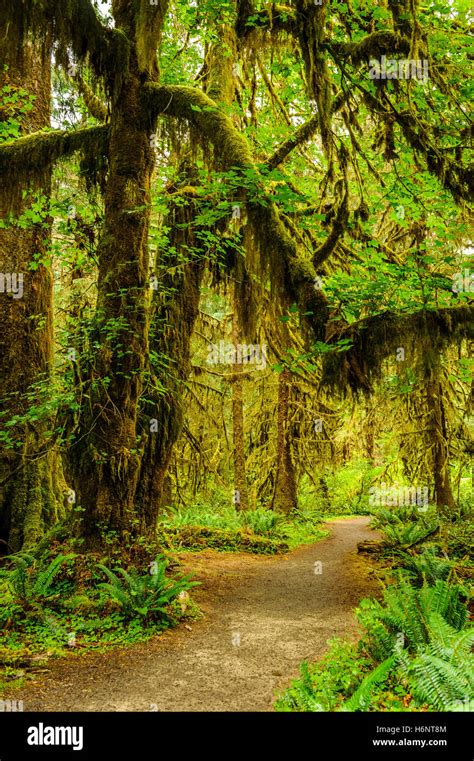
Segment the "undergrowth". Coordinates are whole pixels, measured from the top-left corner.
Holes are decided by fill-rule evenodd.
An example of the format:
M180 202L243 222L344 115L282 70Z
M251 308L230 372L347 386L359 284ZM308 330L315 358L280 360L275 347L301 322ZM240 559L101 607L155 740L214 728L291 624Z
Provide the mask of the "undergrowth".
M329 650L317 664L301 663L301 676L276 699L275 710L280 711L460 711L474 710L474 629L469 622L472 583L472 507L462 500L455 510L429 508L420 510L415 506L377 509L371 524L381 532L382 538L371 554L379 560L379 573L385 584L382 601L363 599L355 611L363 631L357 644L338 639L329 642Z

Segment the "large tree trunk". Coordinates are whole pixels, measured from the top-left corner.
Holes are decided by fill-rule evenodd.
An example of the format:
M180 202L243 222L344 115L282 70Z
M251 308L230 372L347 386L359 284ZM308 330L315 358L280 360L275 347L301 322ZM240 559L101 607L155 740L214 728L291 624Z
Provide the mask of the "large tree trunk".
M139 404L147 364L150 301L148 239L151 199L150 187L155 157L150 138L155 126L141 103L142 87L150 75L157 79L156 52L167 4L165 0L153 5L143 2L134 5L124 0L113 0L113 11L116 25L130 40L130 59L127 73L117 72L123 75L122 85L113 102L110 120L109 173L105 197L105 221L98 248L99 269L96 332L92 339L99 345L92 367L87 368L89 404L83 408L75 442L70 451L70 466L79 505L83 508L82 533L91 543L100 539L100 531L114 531L123 536L136 533L142 520L136 498L141 469L141 453L137 435Z
M137 498L142 514L142 530L147 533L154 531L159 511L165 500L165 482L174 446L182 430L183 422L183 388L190 371L190 344L195 322L199 311L200 289L205 266L204 256L199 254L193 228L194 206L190 202L171 206L166 223L171 230L168 250L159 253L155 269L158 287L154 295L154 305L149 348L170 363L157 370L144 394L147 400L141 415L141 434L145 442ZM235 53L235 35L230 25L219 28L219 42L211 47L207 60L209 79L206 89L212 96L228 104L232 104L234 93L234 79L232 74L233 56L229 56L230 45ZM194 168L184 163L180 175L189 186L193 184ZM175 146L178 156L183 154L182 146Z
M235 362L232 368L232 405L233 439L234 485L234 505L237 510L247 510L249 506L248 489L246 473L245 450L245 434L243 401L244 381L242 364ZM234 297L234 312L232 318L232 335L235 353L237 357L237 345L241 343L241 334L235 309L237 305Z
M13 449L7 441L0 444L0 540L4 550L11 552L34 544L50 526L64 514L59 458L46 437L48 425L38 414L32 422L24 418L31 406L44 402L44 395L36 384L47 383L51 367L53 346L53 299L51 270L42 263L35 269L30 268L35 258L46 252L50 239L50 228L37 224L22 230L16 226L0 230L0 272L3 277L16 276L17 293L13 295L4 285L0 292L0 395L2 411L1 427L9 434ZM3 44L0 59L0 89L8 85L16 92L20 106L25 97L17 93L20 88L34 98L31 110L22 116L17 113L24 134L50 126L51 73L51 37L46 29L41 38L31 39L21 27L21 13L19 9L17 19L0 28L0 39L8 39L8 44ZM37 192L50 197L51 168L41 168L36 176L32 173L27 197L20 201L22 189L4 185L0 186L0 212L3 219L10 209L12 196L17 199L15 212L19 215L27 209ZM0 119L6 120L11 112L6 108L0 110ZM20 417L12 428L4 425L15 416Z
M192 204L184 205L172 205L166 221L171 230L169 246L159 252L156 265L157 289L154 294L154 307L150 338L150 349L158 360L151 375L149 386L144 393L146 400L141 416L141 434L145 442L137 499L142 515L142 529L145 534L154 531L159 510L166 498L166 478L174 446L181 432L183 423L183 399L184 385L190 373L190 346L193 329L199 310L200 288L206 260L199 255L192 227L194 208Z
M279 377L277 423L277 458L275 490L272 505L273 509L287 514L297 507L297 491L295 473L291 452L291 443L289 406L291 390L291 373L286 367Z
M433 449L433 472L437 507L447 507L451 509L455 509L455 502L451 486L449 471L449 455L447 425L443 399L443 393L442 384L438 378L430 378L426 386L426 397L430 418L431 438Z

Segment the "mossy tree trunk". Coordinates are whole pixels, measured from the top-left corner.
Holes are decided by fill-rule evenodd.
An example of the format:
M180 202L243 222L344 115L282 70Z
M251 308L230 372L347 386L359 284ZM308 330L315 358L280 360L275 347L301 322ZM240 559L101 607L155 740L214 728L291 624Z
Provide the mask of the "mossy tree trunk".
M110 119L109 173L105 197L105 220L98 248L99 270L95 342L99 347L88 370L87 392L90 398L89 405L83 408L75 443L70 450L70 467L79 506L83 509L82 534L95 543L100 537L100 531L113 531L123 536L137 532L142 521L136 496L141 470L141 453L137 436L139 401L143 388L148 355L149 308L150 304L148 238L151 202L150 186L154 163L154 154L150 137L156 126L142 105L142 88L145 82L158 77L156 54L167 4L165 0L153 5L143 2L133 4L125 0L113 0L113 11L116 26L128 39L130 46L128 69L112 105Z
M430 415L430 423L432 450L433 476L435 489L436 505L442 507L455 508L455 501L452 491L449 470L449 457L448 434L446 416L443 398L443 389L442 384L438 377L431 377L426 384L426 397L427 405Z
M245 445L244 402L244 380L242 364L235 362L232 367L232 420L233 442L234 484L234 505L237 510L247 510L249 506L248 488L246 472ZM232 316L232 337L236 360L239 354L237 347L241 342L241 333L236 312L235 293L234 296L234 312Z
M294 465L291 452L290 409L291 385L291 373L286 367L279 376L278 395L277 426L277 456L275 488L272 506L274 510L288 514L297 507L297 491Z
M10 434L10 442L0 443L0 551L16 551L34 544L50 526L64 514L59 457L46 436L49 425L40 414L28 420L28 410L45 398L38 385L48 383L53 351L53 326L52 278L51 269L40 260L49 246L50 230L47 224L38 223L24 229L14 226L0 229L0 272L4 279L15 276L16 294L5 286L0 293L0 397L2 401L2 428ZM31 109L23 114L10 110L7 104L0 111L0 119L6 120L12 115L20 121L23 134L35 132L50 126L51 74L51 37L46 29L41 38L24 35L19 12L17 18L7 25L0 25L0 36L2 40L8 35L9 44L2 47L0 58L0 90L8 85L20 106L31 99ZM31 204L38 193L50 198L51 167L40 167L37 174L31 171L28 192L15 208L15 215L20 216ZM21 199L21 188L12 192L10 179L0 186L0 212L2 219L11 209L9 201L13 196ZM14 426L3 426L17 415L18 419ZM40 263L32 270L31 265L39 258Z
M166 222L171 231L169 244L158 253L155 269L157 288L154 293L154 304L150 335L150 349L156 359L147 386L144 391L145 404L140 417L141 435L145 443L136 503L141 506L141 530L145 533L153 533L160 507L169 499L167 476L173 449L182 429L185 384L190 372L190 346L192 333L199 311L200 288L205 266L205 258L201 255L193 230L194 207L191 202L187 204L178 203L171 206Z

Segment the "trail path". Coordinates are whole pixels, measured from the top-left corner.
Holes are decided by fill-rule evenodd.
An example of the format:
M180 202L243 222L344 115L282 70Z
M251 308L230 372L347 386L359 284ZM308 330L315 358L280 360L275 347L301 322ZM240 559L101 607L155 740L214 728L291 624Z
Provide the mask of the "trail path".
M167 632L148 643L120 648L109 652L49 661L47 673L38 673L14 698L23 699L27 711L269 711L277 689L281 690L298 674L300 662L305 659L315 660L325 652L328 639L335 636L355 636L356 624L352 611L362 597L376 593L377 587L366 561L356 554L357 543L375 535L368 527L369 519L365 517L330 523L330 536L315 544L299 548L285 556L265 557L207 551L180 556L202 585L192 592L205 614L203 619ZM322 573L314 573L320 561Z

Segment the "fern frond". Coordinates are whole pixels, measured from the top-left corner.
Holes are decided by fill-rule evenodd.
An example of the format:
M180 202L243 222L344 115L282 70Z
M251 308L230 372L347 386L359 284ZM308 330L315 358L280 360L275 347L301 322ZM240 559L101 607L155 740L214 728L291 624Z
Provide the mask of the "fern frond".
M37 574L37 576L32 587L32 592L35 597L47 597L51 592L51 586L55 578L61 569L64 563L76 557L76 555L72 553L65 555L58 555L51 561L47 568Z

